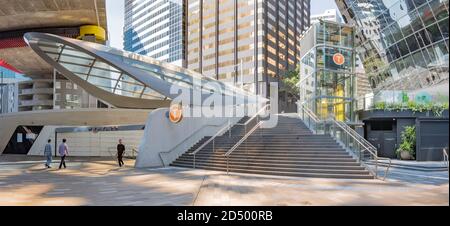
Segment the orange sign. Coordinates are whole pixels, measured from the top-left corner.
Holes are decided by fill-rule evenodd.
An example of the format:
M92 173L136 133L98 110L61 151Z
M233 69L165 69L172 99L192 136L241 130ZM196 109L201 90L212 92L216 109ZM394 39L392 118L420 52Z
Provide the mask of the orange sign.
M172 104L169 111L169 120L173 123L178 123L182 121L183 117L183 112L182 105L180 104Z
M340 66L344 64L345 63L345 59L344 55L340 53L337 53L333 55L333 61L335 64Z

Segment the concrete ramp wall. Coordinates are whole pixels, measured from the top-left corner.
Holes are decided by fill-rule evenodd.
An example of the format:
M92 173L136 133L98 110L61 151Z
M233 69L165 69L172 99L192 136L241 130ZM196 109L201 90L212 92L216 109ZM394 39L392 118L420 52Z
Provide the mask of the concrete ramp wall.
M241 118L230 118L212 117L214 118L198 117L184 118L180 123L176 124L172 123L167 117L168 109L159 109L154 111L150 114L146 123L146 127L142 141L139 147L139 153L135 165L137 168L152 167L165 167L175 160L201 139L206 136L212 136L228 125L229 121L233 125L237 123Z

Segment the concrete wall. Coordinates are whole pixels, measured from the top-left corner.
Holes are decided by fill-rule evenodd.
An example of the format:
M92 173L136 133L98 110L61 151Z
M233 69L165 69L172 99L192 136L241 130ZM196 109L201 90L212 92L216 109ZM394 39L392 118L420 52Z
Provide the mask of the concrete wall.
M147 110L117 109L79 109L75 110L52 110L46 111L24 112L0 115L0 154L2 153L9 141L16 128L20 125L37 126L54 126L58 127L69 126L102 126L114 124L115 125L139 125L144 123L151 111Z
M142 141L139 147L139 153L135 165L137 168L150 167L165 167L175 160L201 139L206 136L212 136L230 123L235 125L241 118L221 118L217 117L211 118L194 118L184 118L180 123L176 124L170 122L166 115L169 109L159 109L154 111L150 114L146 123L146 127Z
M58 133L57 138L57 144L61 144L62 139L66 138L69 149L69 156L80 156L107 157L109 156L114 157L116 153L116 147L119 139L122 139L126 147L126 151L131 153L132 148L137 149L142 138L144 131L140 130L141 131L103 131L95 133L91 132L82 132ZM55 129L62 127L49 126L45 126L34 143L28 155L33 155L42 156L45 145L48 139L52 139L53 152L55 152Z

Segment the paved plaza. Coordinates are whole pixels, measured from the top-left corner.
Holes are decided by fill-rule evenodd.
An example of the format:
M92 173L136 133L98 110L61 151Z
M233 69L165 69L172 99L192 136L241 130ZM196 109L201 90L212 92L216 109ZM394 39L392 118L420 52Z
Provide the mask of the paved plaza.
M185 206L196 205L270 205L293 206L354 205L449 205L448 171L419 173L393 168L387 181L375 180L353 180L329 179L273 177L237 174L227 175L223 172L208 171L177 168L155 169L133 169L134 160L127 160L125 168L119 168L111 158L69 159L68 168L60 170L54 168L48 170L43 168L43 162L35 158L30 159L8 158L0 157L0 205L99 205L164 206L181 205ZM55 160L54 167L58 166Z

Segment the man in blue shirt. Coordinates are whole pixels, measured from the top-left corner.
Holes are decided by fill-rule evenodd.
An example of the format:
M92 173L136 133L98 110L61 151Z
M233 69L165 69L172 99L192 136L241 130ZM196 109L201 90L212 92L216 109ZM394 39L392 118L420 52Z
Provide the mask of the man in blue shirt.
M50 143L51 143L51 139L49 139L47 144L45 146L44 151L44 155L46 158L46 162L45 166L48 168L51 168L50 163L51 165L52 159L52 147Z

